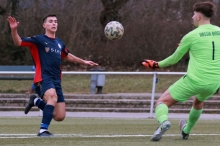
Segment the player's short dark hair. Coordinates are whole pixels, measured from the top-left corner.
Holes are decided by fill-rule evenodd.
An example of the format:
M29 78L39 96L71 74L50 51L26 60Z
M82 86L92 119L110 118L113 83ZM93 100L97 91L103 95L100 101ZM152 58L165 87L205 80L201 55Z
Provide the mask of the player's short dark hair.
M193 10L197 12L199 12L206 16L206 17L211 18L213 15L215 11L215 4L211 2L199 2L197 3L193 6Z
M47 18L50 17L57 17L56 14L50 14L46 15L43 19L43 24Z

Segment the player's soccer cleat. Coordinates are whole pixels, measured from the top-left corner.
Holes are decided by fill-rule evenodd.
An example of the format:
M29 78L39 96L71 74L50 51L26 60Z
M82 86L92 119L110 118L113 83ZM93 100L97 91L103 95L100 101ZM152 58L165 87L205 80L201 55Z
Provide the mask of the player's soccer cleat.
M185 120L181 119L179 123L179 127L182 135L182 139L187 140L189 136L189 134L184 133L183 129L185 128L187 124L186 124Z
M34 105L34 99L37 98L36 95L30 95L29 99L30 97L29 101L26 106L24 110L24 113L27 114Z
M37 135L37 136L42 137L54 137L54 135L48 131L47 130L41 133L39 132Z
M159 141L162 137L163 134L171 127L171 123L170 122L166 120L166 121L163 122L157 129L154 134L151 138L150 141Z

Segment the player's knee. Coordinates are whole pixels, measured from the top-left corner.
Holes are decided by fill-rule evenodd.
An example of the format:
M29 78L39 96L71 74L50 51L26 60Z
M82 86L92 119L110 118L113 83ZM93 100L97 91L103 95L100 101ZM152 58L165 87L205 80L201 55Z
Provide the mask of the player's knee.
M55 105L57 102L58 98L56 93L54 89L48 89L44 94L44 98L43 96L44 100L48 103L47 104Z

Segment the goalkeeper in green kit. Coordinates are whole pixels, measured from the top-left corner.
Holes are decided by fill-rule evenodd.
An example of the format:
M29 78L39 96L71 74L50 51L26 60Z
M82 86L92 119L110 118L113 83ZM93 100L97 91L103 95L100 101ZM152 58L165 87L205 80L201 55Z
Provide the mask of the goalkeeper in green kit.
M155 132L151 138L151 141L159 141L164 133L171 127L171 123L168 120L168 108L177 103L178 102L183 102L187 101L190 97L194 96L193 104L188 117L188 121L181 119L179 125L182 135L182 139L188 139L190 133L192 129L198 120L203 110L203 102L213 95L220 86L220 28L214 25L210 24L210 20L214 13L215 5L211 2L197 2L193 7L194 14L192 18L194 25L197 28L185 35L182 39L179 46L173 54L167 58L163 60L158 62L151 60L144 60L142 63L145 67L150 68L155 68L164 67L172 65L176 63L188 52L190 57L189 63L188 65L187 74L185 75L167 89L157 101L155 107L155 114L156 118L160 125Z

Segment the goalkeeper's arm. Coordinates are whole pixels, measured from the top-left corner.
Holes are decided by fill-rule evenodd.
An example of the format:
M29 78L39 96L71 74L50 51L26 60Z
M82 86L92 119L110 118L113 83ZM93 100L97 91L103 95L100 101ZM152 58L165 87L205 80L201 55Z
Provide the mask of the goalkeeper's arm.
M183 57L185 53L182 53L177 50L172 54L172 55L165 59L159 62L158 61L158 66L162 68L163 67L171 66L171 65L175 64Z
M159 62L157 62L153 60L147 60L147 59L142 62L143 65L147 68L152 68L152 69L165 67L175 64L183 57L184 53L180 53L179 51L175 51L172 55L165 59Z

